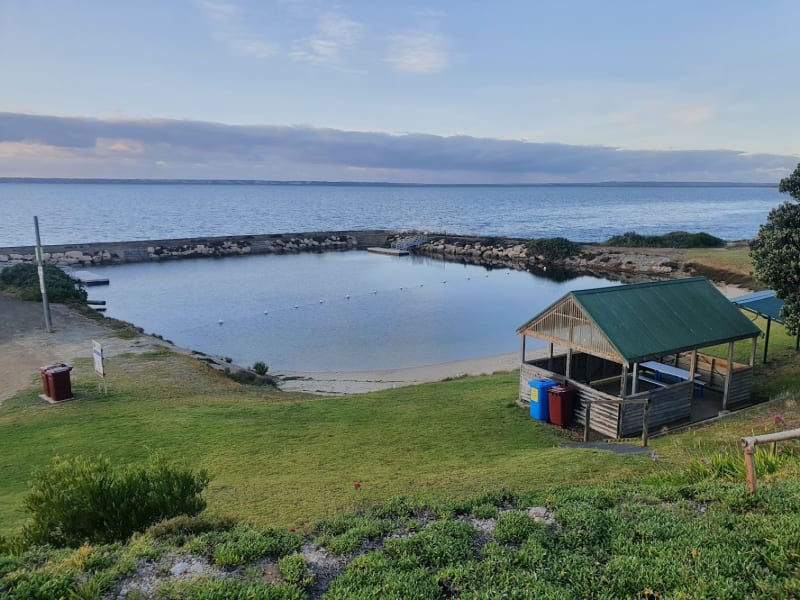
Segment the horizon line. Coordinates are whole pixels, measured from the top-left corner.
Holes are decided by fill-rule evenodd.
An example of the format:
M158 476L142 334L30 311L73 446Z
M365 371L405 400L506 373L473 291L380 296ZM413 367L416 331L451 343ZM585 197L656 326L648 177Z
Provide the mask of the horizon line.
M728 181L677 181L638 180L581 182L503 183L435 183L413 182L369 181L325 180L285 180L198 178L114 178L70 177L26 177L6 176L0 178L0 183L85 183L174 184L280 185L377 186L408 187L579 187L610 187L614 186L671 187L778 187L778 183Z

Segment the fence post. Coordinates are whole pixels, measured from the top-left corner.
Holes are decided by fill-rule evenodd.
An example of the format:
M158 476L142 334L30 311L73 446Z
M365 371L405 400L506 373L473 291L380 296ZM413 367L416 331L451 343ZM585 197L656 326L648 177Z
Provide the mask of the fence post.
M648 419L649 403L648 399L643 405L643 420L642 443L642 447L647 447L648 437Z
M583 441L585 442L589 441L590 418L591 402L586 402L585 417L585 424Z
M757 482L754 461L755 445L747 444L744 448L744 453L746 476L748 488L751 493L756 491Z

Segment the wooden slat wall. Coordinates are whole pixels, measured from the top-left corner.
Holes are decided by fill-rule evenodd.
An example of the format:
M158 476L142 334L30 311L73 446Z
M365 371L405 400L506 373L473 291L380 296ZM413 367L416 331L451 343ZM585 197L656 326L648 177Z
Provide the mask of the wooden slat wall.
M617 431L620 406L616 404L596 403L592 404L590 412L590 429L598 432L612 439L617 439L618 435ZM577 385L571 382L571 385L578 388L579 401L575 411L575 422L585 426L585 416L586 412L585 408L587 399L599 400L612 398L615 398L587 386Z
M729 407L737 404L744 403L750 400L751 394L753 374L753 368L748 366L734 370L731 377L728 402Z
M650 428L687 419L691 414L691 404L693 393L693 384L687 381L662 388L652 390L631 396L633 398L650 397L650 405L648 415L648 424ZM642 405L625 405L622 410L621 423L621 437L631 437L642 433Z
M562 384L565 378L561 375L547 370L548 369L529 363L523 363L520 367L519 399L523 401L530 401L530 389L529 380L549 378L557 381Z
M728 364L727 360L706 355L698 354L697 371L706 383L706 388L723 393L725 378L728 374ZM745 402L750 399L752 384L753 367L734 362L729 393L728 406ZM678 367L689 370L690 362L690 356L687 352L678 357Z

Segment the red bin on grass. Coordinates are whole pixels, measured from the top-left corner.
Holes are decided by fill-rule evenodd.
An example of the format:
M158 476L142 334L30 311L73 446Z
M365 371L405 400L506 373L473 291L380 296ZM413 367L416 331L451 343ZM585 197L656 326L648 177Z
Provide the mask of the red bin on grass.
M558 385L553 387L548 390L549 400L549 422L562 428L572 423L577 395L577 390Z
M60 401L72 398L70 373L73 367L63 363L58 363L40 368L41 377L44 395L54 401Z

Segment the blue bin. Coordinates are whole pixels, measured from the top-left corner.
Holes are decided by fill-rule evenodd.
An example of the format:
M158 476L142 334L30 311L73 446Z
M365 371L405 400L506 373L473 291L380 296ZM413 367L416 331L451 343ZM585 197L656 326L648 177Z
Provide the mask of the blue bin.
M543 421L549 421L549 408L548 389L558 384L556 381L549 379L536 379L528 381L530 388L530 414L531 418Z

